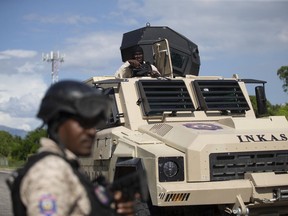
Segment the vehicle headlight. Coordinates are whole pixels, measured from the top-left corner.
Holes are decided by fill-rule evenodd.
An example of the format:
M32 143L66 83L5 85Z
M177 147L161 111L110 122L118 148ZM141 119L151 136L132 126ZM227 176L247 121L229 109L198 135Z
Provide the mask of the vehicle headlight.
M166 177L170 178L176 175L177 174L179 169L176 163L172 161L168 161L164 163L163 167L163 171Z
M184 179L184 162L183 157L159 157L158 160L159 180L161 182L179 181L183 181Z

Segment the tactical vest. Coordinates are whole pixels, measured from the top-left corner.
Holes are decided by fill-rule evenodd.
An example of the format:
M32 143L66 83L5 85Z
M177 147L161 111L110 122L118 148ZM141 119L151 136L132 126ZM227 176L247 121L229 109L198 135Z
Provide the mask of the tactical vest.
M69 160L57 154L50 152L41 152L30 157L24 167L20 168L11 174L11 177L6 181L11 192L12 203L13 207L14 216L25 216L27 215L26 211L26 207L21 200L20 193L20 188L21 182L23 178L30 168L40 160L49 155L54 155L60 157L68 163L71 167L74 173L78 178L80 182L86 190L88 198L91 204L91 211L90 216L109 216L116 215L114 211L109 206L111 199L107 195L107 191L103 191L104 188L99 185L95 187L86 176L79 172L79 165L78 161L74 160ZM72 206L70 212L71 214L76 206Z

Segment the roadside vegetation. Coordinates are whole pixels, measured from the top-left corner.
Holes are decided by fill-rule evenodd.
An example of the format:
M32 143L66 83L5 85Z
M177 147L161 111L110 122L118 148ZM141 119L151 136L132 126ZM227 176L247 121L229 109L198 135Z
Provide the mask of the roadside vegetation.
M26 138L22 138L18 136L14 136L9 133L5 131L0 131L0 158L4 158L8 160L9 169L10 168L15 168L20 166L27 160L28 156L36 152L39 147L39 141L41 137L46 137L47 133L45 129L40 129L42 130L35 130L28 133L25 137ZM2 167L7 167L2 164Z
M280 105L279 104L273 105L268 101L266 102L267 108L267 113L263 116L258 116L257 113L257 107L256 96L250 96L250 98L255 114L256 112L256 117L274 116L285 116L288 121L288 103Z

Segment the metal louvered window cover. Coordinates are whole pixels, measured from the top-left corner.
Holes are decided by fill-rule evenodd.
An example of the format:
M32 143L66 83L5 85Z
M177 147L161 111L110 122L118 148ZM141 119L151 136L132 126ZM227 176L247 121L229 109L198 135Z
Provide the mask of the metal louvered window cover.
M218 181L238 179L244 179L244 174L247 173L272 172L279 173L287 173L288 169L288 151L262 151L258 152L244 152L222 153L213 153L209 155L210 173L210 181Z
M237 81L233 80L196 80L193 81L200 105L202 110L207 111L229 111L235 113L243 113L250 109L250 108Z
M140 96L139 102L143 104L144 114L147 116L151 116L162 115L164 111L175 113L178 111L194 111L195 109L187 89L185 84L183 80L138 80L138 84Z

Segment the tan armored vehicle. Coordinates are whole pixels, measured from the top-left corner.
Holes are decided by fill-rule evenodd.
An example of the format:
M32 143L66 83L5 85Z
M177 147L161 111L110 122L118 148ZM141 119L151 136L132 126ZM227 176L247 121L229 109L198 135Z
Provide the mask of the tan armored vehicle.
M219 76L198 76L200 62L197 45L168 27L153 27L146 27L124 34L121 49L123 62L128 59L129 48L138 45L142 46L146 57L157 66L162 75L158 78L144 77L136 77L124 79L116 79L112 77L93 77L86 81L94 87L106 89L113 101L112 113L109 128L98 132L93 157L82 159L82 164L87 173L92 177L104 175L111 181L141 169L146 170L150 200L146 203L139 203L139 215L288 215L288 123L284 116L275 116L256 118L246 87L247 82L261 83L264 85L256 86L256 94L259 104L259 111L265 110L265 105L264 82L253 80L241 80L236 74L230 78L226 78Z

